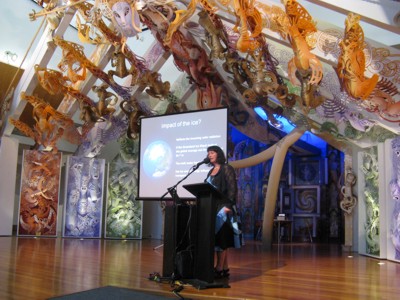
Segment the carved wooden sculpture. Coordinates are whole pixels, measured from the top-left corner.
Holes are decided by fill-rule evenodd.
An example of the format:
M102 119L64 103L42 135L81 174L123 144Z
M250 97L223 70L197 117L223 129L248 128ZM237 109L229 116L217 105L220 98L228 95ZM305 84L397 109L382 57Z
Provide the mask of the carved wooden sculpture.
M366 68L364 51L364 34L360 24L359 26L360 16L350 13L345 22L345 32L343 40L340 42L341 54L338 60L337 71L342 87L350 96L364 100L367 99L374 89L380 77L375 73L371 78L365 78L364 73Z
M21 121L10 118L10 122L24 134L35 141L35 149L39 149L41 146L48 151L57 152L56 144L61 137L66 138L69 142L79 144L81 141L81 137L75 128L72 119L66 115L59 112L52 107L52 106L41 99L33 96L29 96L22 92L21 97L33 106L33 117L36 122L32 129L25 123Z

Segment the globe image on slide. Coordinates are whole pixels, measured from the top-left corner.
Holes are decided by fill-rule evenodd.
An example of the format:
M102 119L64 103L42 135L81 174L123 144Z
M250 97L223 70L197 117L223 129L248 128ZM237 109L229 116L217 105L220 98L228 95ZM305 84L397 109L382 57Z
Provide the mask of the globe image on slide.
M166 142L162 141L155 141L150 144L146 149L144 153L143 159L144 163L143 165L145 173L150 177L157 178L164 176L168 171L171 167L173 158L171 148Z

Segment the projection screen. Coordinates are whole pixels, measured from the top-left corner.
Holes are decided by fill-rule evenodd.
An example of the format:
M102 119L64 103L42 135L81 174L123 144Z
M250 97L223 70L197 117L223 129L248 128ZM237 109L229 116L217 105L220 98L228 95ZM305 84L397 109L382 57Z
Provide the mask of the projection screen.
M228 117L228 108L220 108L165 115L146 117L141 119L141 130L140 134L138 199L143 200L159 200L166 192L165 199L171 199L168 189L174 186L188 174L193 167L207 156L206 148L211 145L217 145L221 147L226 155L227 145ZM210 168L207 164L202 164L197 170L192 173L177 186L177 193L180 198L185 199L195 198L181 185L203 182Z

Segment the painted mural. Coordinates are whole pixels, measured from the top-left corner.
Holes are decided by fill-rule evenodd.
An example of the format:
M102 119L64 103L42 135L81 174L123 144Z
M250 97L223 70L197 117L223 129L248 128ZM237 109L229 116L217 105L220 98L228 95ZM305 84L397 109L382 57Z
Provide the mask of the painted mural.
M390 226L389 233L390 241L394 250L394 256L390 257L400 261L400 138L396 138L391 142L392 148L392 179L390 183L390 189L392 198L387 200L391 202L388 206L392 208L392 210L390 217Z
M379 177L378 166L377 147L373 147L363 153L362 164L361 170L364 174L365 187L364 188L364 198L366 206L366 221L365 225L366 243L366 253L373 255L380 255L380 218L379 195L379 183L378 181Z
M93 238L101 238L102 219L103 199L103 191L105 167L105 160L92 158L70 156L67 160L66 181L66 199L64 209L64 218L63 237Z
M119 159L119 160L111 162L109 165L108 186L107 211L106 222L105 237L110 238L141 238L142 232L142 201L136 201L137 191L137 163L127 163Z
M59 186L61 162L61 153L55 153L32 150L25 150L23 154L21 184L19 206L18 235L37 236L56 236L59 199Z

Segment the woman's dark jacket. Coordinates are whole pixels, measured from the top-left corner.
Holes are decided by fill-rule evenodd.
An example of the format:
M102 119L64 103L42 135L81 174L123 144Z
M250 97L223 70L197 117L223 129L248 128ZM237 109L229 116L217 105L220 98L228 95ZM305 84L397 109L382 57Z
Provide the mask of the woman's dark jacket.
M217 174L213 178L212 183L220 192L225 198L219 200L217 206L217 212L224 206L228 208L233 209L233 205L237 204L236 203L237 185L236 179L236 175L234 169L231 165L227 164L222 164ZM213 169L208 172L207 178L209 177Z

